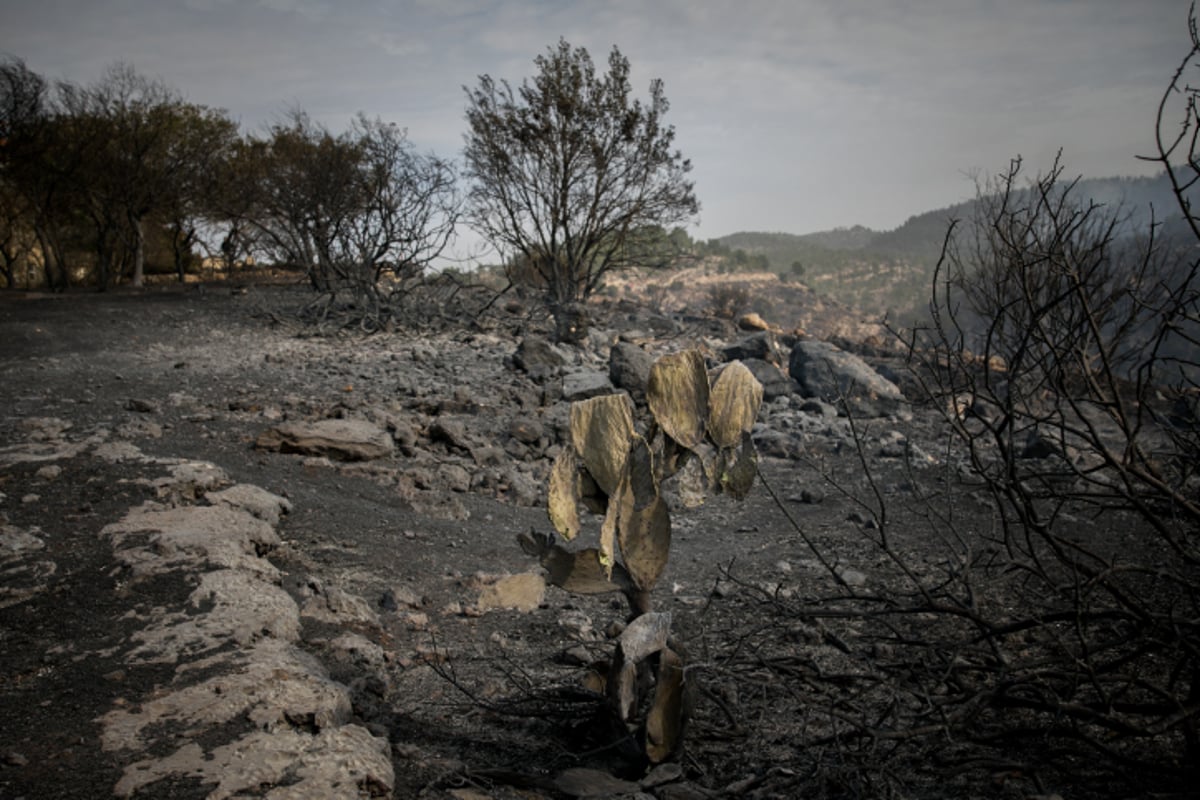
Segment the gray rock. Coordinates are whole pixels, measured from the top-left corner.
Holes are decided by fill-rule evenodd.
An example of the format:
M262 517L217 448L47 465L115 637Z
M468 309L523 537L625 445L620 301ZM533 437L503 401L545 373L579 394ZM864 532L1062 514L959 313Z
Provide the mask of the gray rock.
M513 609L523 613L528 613L538 608L545 596L546 584L543 577L536 573L520 573L504 577L495 582L484 587L478 601L478 609L483 612L499 609Z
M802 395L838 405L848 412L861 417L877 417L900 413L906 402L898 387L885 379L860 358L825 342L815 341L802 341L794 345L789 362L789 373L798 383Z
M157 413L159 410L159 406L156 402L140 398L131 398L126 401L125 406L126 410L142 413Z
M262 488L251 484L238 484L221 491L207 493L206 498L213 504L223 504L248 511L252 515L273 525L278 525L281 515L291 513L292 505L289 500L269 492Z
M531 476L513 468L504 472L501 478L501 485L510 501L519 506L531 507L540 505L543 500L543 486Z
M513 356L513 362L515 366L525 372L535 380L542 381L560 374L565 359L553 346L550 342L540 337L532 336L527 336L519 345Z
M828 418L832 418L838 416L836 407L817 398L807 398L799 405L799 410L813 416Z
M377 628L380 624L378 615L362 597L347 592L339 587L324 587L319 593L309 597L301 609L301 616L324 622L339 624L353 623Z
M609 359L609 378L613 386L624 389L636 400L644 399L653 357L642 348L632 343L619 341L611 349Z
M385 590L379 601L380 608L386 611L397 611L401 608L418 609L425 603L420 593L410 586L398 584Z
M0 529L0 562L16 558L45 548L45 542L40 538L28 532L10 525L2 525Z
M868 579L866 575L860 571L849 568L839 568L838 575L845 584L852 587L861 587L866 585Z
M747 337L736 343L725 347L722 351L724 361L757 359L777 364L781 363L781 358L777 341L773 333L764 330Z
M38 469L35 474L41 480L52 481L60 476L62 472L62 468L57 465L48 465Z
M574 798L607 798L631 795L639 790L639 785L616 777L608 773L588 768L577 767L567 769L557 775L554 781L555 788L560 792Z
M516 440L525 444L536 444L544 435L544 428L538 420L529 416L520 416L514 418L510 423L508 429L509 435Z
M779 369L774 363L758 358L746 358L741 360L763 387L763 400L769 402L793 394L799 387L798 383Z
M804 455L804 446L802 441L791 435L764 426L754 432L753 439L759 454L766 457L794 460L801 459Z
M878 455L883 458L902 459L907 457L909 453L909 441L900 431L891 431L881 437L880 444L880 449Z
M573 402L590 398L614 393L615 388L607 375L590 370L576 370L567 373L563 376L562 387L562 399L568 402Z
M439 418L431 424L428 431L430 440L434 442L442 442L466 453L470 453L473 448L482 444L469 435L464 421L456 418Z
M342 419L327 419L309 423L297 422L287 422L270 429L259 436L255 446L260 449L325 457L342 461L366 461L390 456L393 451L393 439L387 431L366 420Z
M471 475L462 465L449 463L439 467L437 476L438 488L460 493L464 493L470 491Z

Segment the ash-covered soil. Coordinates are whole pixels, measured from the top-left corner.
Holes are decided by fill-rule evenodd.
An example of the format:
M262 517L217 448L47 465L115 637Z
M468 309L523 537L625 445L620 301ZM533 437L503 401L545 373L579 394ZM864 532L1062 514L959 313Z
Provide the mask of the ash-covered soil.
M558 348L546 371L513 357L524 340L549 330L514 304L462 322L375 334L314 336L288 313L309 298L298 289L217 287L144 292L0 297L0 519L6 532L0 600L0 797L320 797L305 770L308 743L288 752L288 767L227 785L203 767L232 753L271 753L257 733L314 741L339 731L388 763L367 760L323 786L335 796L458 797L652 796L661 798L792 797L819 770L848 777L819 782L828 795L871 796L883 790L855 784L850 765L810 763L806 697L779 683L790 663L799 672L838 669L838 637L784 612L790 599L834 579L862 587L890 579L869 512L886 501L903 541L889 545L923 569L938 570L946 556L918 515L927 484L952 494L959 533L986 531L994 520L986 497L951 486L935 415L917 407L858 421L859 449L848 421L827 405L785 392L763 404L757 438L763 479L742 503L721 496L675 514L670 564L654 595L689 655L693 721L679 759L650 773L628 761L578 689L589 662L611 649L606 633L627 614L617 595L580 598L549 586L541 598L508 597L506 577L541 570L515 543L519 532L550 530L544 509L546 475L564 433L571 393L608 374L611 346L621 338L655 355L696 345L719 361L721 349L749 334L712 320L670 320L626 305L597 309L596 329L584 348ZM143 533L113 533L143 503L162 512L215 507L217 491L246 484L266 491L283 515L233 557L210 548L197 559L147 566L189 551ZM237 655L277 641L289 651L269 675L287 673L336 692L327 718L296 700L268 719L257 700L221 717L172 704L198 686L224 691L216 679L250 669ZM235 568L291 598L300 627L242 631L223 643L153 636L222 609L222 594L197 602L198 586ZM271 428L323 420L363 421L388 434L388 454L363 460L255 447ZM1029 796L1069 791L1001 766L964 773L961 785L914 764L909 789L923 796ZM176 466L210 464L222 474L210 483L180 478ZM243 504L262 523L262 506Z

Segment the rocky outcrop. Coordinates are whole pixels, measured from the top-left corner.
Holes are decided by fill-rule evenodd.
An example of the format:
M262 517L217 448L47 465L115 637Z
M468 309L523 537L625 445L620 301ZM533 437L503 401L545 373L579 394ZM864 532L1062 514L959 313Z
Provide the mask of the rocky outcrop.
M862 417L879 417L901 413L906 406L905 399L897 386L884 378L859 357L844 351L829 343L818 341L800 341L793 347L789 362L789 375L798 382L800 395L839 405L840 410Z
M543 381L559 374L565 362L561 353L546 339L535 336L527 336L521 341L512 357L514 366L521 370L537 381Z
M614 386L626 390L636 402L644 401L653 356L641 347L630 342L618 341L611 349L609 359L609 379Z
M783 372L776 364L759 358L747 358L741 360L763 387L763 401L770 402L781 397L786 397L798 391L799 385L796 381Z
M339 461L367 461L391 456L394 446L393 439L387 431L366 420L344 419L325 419L312 422L287 422L267 430L258 437L256 445L259 449L324 457Z
M137 703L117 705L100 718L102 748L112 753L153 754L129 762L112 792L126 798L160 781L187 776L215 786L208 797L223 798L267 790L264 797L343 796L348 786L370 793L390 793L394 779L388 744L352 721L352 697L346 686L331 680L325 666L299 648L301 611L294 599L278 585L280 571L263 556L282 543L271 521L291 508L288 501L251 485L236 485L212 495L213 505L144 504L102 530L133 583L166 574L197 583L184 609L161 608L133 637L127 663L175 663L176 680ZM194 464L179 473L220 474L212 465ZM237 735L240 719L253 723L248 731ZM181 492L164 492L177 499Z

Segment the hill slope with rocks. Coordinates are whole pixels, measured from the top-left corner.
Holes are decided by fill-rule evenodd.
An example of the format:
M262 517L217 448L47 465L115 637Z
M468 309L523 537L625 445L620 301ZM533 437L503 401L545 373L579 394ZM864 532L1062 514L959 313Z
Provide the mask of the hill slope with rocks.
M281 323L307 296L288 288L0 297L0 399L6 411L0 435L0 796L25 798L380 797L476 798L785 796L811 785L807 700L778 691L780 669L848 672L854 635L798 619L758 628L750 621L822 585L881 589L888 580L862 500L881 492L901 506L918 496L923 474L949 468L937 415L912 403L913 386L877 328L856 321L848 310L771 276L750 277L742 327L702 312L711 286L701 275L675 275L662 285L628 284L592 306L594 327L584 347L549 342L549 322L512 302L442 325L362 336L314 336L305 328ZM738 358L766 388L754 434L762 479L743 503L722 497L676 514L670 562L655 596L698 663L686 757L646 770L623 763L604 725L587 717L596 699L581 689L593 661L605 657L624 614L606 595L576 597L546 584L545 573L515 544L518 533L549 530L544 507L549 466L568 436L571 401L624 391L642 405L651 360L687 348L699 348L712 368ZM906 766L904 785L923 796L956 796L992 779L969 771L950 781L933 761ZM915 516L899 538L933 570L939 557ZM986 531L993 512L970 491L957 506L968 531ZM1012 776L1003 796L1055 791L1041 779ZM783 651L753 643L767 629Z

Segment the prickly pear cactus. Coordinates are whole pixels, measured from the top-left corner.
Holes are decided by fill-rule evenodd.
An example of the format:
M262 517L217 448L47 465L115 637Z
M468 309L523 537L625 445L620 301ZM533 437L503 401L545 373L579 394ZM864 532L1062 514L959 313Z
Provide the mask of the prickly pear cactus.
M550 582L578 595L621 591L629 601L633 620L619 640L606 683L610 708L620 721L642 735L645 755L650 763L663 762L679 749L686 720L684 659L669 637L670 615L652 613L650 593L667 566L671 540L670 513L661 492L663 483L678 474L682 495L691 498L725 492L741 500L750 491L756 471L756 454L750 435L761 404L763 389L747 367L737 361L724 366L712 381L699 351L690 350L659 358L651 368L646 400L651 414L644 435L635 426L633 405L626 395L602 396L571 404L569 444L555 461L549 478L548 517L563 540L575 540L583 530L580 506L601 516L597 546L572 551L556 543L553 535L533 533L519 536L522 547L541 561ZM636 716L649 697L648 710L641 721Z

